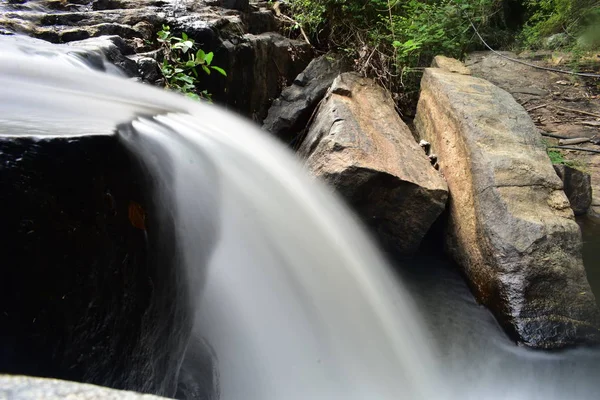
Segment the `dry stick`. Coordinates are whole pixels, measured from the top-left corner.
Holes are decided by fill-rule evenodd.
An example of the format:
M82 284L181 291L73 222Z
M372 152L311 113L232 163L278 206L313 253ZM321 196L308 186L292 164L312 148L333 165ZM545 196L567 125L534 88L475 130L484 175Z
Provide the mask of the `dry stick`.
M541 105L540 105L533 107L529 109L526 109L527 112L530 112L547 106L549 104L543 104Z
M298 26L304 39L305 39L306 43L312 47L312 45L309 40L304 30L300 24L297 21L290 17L286 15L282 14L279 15L284 18Z
M548 148L553 148L569 150L580 151L595 153L596 153L600 154L600 150L596 150L578 147L568 146L548 146Z
M581 114L591 116L598 118L600 118L600 114L590 113L588 112L575 109L568 108L556 105L553 105L553 107L567 111Z
M544 136L559 139L569 139L569 137L563 136L552 134L553 133L542 132L541 135Z
M561 145L571 145L585 143L590 142L590 138L582 137L583 138L563 139L559 140L558 144Z

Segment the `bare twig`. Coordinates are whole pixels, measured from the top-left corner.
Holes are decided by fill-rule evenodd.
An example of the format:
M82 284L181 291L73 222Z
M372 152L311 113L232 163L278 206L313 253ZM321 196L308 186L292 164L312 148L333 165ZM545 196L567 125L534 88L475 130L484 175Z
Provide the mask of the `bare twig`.
M584 115L592 116L598 118L600 118L600 114L597 114L570 108L560 106L556 105L553 105L553 107L566 111L577 113Z
M311 47L312 45L300 23L297 22L297 21L287 15L281 14L279 16L285 19L294 24L299 28L302 35L307 44L309 44Z
M549 104L544 104L540 105L527 109L525 110L528 112L530 112L547 106Z
M590 142L590 138L587 138L583 137L581 138L563 139L559 140L558 144L561 145L571 145L585 143Z
M580 151L587 152L596 153L600 154L600 150L589 149L580 147L566 146L548 146L548 148L552 148L568 150Z
M542 136L554 138L559 139L569 139L569 138L565 136L557 135L550 133L546 132L542 132L541 134Z

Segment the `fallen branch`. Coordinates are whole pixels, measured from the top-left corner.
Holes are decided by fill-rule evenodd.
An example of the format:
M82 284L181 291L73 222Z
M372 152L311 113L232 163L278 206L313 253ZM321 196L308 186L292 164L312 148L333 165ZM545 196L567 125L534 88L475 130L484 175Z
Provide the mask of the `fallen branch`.
M600 114L591 113L584 111L569 108L556 105L553 105L553 107L567 111L581 114L591 116L598 118L600 118Z
M576 123L583 125L597 127L595 126L600 126L600 121L581 121Z
M558 144L561 145L571 145L585 143L590 142L590 138L587 138L583 137L581 138L563 139L559 140Z
M578 147L568 146L548 146L548 148L553 148L566 150L570 150L588 152L600 154L600 150L596 150Z
M530 112L547 106L549 104L544 104L540 105L527 109L525 110L528 112Z
M311 46L312 48L312 45L309 40L308 37L305 32L300 23L292 18L282 13L279 7L279 2L275 2L272 8L275 12L276 16L284 19L292 23L299 28L302 35L307 44Z
M559 139L569 139L569 137L557 135L550 133L546 132L542 132L541 135L544 136Z

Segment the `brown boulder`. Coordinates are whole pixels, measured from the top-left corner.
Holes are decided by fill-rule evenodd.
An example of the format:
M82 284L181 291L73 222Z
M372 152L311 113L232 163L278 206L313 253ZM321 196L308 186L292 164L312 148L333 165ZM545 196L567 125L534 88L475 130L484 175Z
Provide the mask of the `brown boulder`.
M415 251L431 225L444 209L447 197L447 186L437 171L432 168L428 159L396 112L390 95L373 81L351 73L345 73L336 78L318 110L299 151L311 171L331 184L348 202L374 231L384 244L406 253Z
M424 71L415 125L420 136L430 142L450 191L447 249L462 267L479 301L491 308L498 320L517 340L529 346L543 348L556 348L581 343L594 343L600 341L599 315L594 296L587 281L581 257L581 234L563 190L562 183L553 169L541 137L526 112L509 93L482 79L431 68Z

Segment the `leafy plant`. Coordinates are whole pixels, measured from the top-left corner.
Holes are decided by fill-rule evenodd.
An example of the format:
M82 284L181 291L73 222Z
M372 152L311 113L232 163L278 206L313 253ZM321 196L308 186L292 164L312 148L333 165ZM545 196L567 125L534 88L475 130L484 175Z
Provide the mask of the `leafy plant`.
M470 21L474 22L489 42L496 45L503 36L498 33L501 27L502 2L497 0L290 0L289 4L294 20L299 22L311 38L312 43L330 50L337 50L354 58L357 71L374 78L381 84L401 96L415 96L418 90L419 74L423 67L429 66L433 57L438 54L460 58L468 51L482 45L471 30ZM406 103L414 103L414 98L407 98ZM289 29L294 32L294 26ZM405 102L400 98L399 103Z
M588 172L587 171L586 165L582 162L578 160L567 160L564 155L559 149L551 148L547 148L547 153L553 165L563 165L580 170L584 172Z
M157 40L161 46L163 61L159 66L162 74L165 80L166 87L180 92L190 97L198 100L203 99L211 101L212 95L206 90L200 90L197 88L198 80L198 73L197 68L200 67L205 74L210 75L213 70L224 76L228 76L222 68L211 64L214 56L213 52L206 52L201 49L196 49L196 45L194 40L188 37L186 33L182 33L180 37L174 36L171 31L169 26L163 25L163 29L157 33Z

